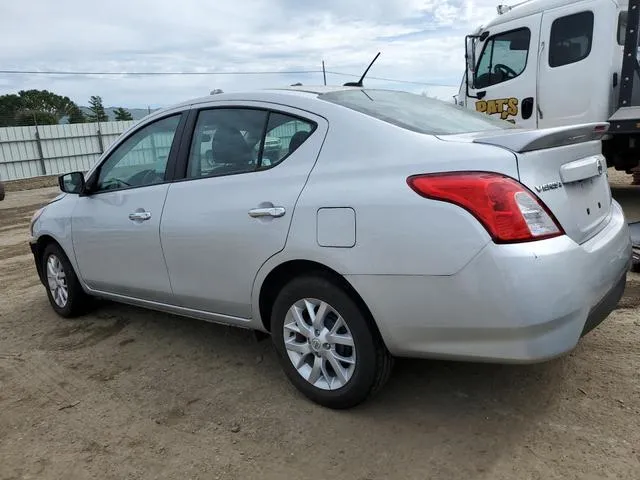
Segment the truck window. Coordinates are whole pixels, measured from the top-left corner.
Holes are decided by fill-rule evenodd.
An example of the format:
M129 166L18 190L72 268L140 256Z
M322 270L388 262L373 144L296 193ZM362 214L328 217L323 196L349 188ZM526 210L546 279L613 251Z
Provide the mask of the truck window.
M498 84L517 77L525 70L527 63L531 33L527 27L490 36L485 44L477 65L474 82L474 88L479 89Z
M594 20L594 16L593 12L585 11L556 19L552 24L550 36L549 61L550 67L558 67L578 62L588 57L591 50L593 33Z
M622 11L619 13L618 26L618 33L617 38L618 44L623 46L625 42L625 38L627 25L628 21L628 11Z
M617 42L620 46L624 46L626 38L627 29L628 21L628 13L626 10L619 13L618 21L618 25ZM640 47L640 39L639 37L638 47Z

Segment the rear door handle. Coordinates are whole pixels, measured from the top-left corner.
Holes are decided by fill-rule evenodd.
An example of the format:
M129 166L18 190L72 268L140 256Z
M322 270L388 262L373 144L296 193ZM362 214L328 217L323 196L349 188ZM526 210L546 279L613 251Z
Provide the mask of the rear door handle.
M150 219L151 217L151 213L146 211L141 211L143 212L134 212L129 214L129 219L133 221L145 221Z
M284 216L286 212L285 207L267 207L265 208L256 208L249 210L248 214L253 218L266 217L275 217L275 218Z

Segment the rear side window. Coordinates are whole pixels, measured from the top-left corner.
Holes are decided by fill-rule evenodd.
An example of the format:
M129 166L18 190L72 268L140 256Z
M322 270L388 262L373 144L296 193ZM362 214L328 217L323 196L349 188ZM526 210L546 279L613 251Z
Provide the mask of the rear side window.
M550 67L558 67L578 62L586 58L590 53L592 45L593 30L594 24L594 12L586 11L556 19L552 24L550 36L549 59L549 63Z
M188 165L188 178L194 178L247 173L276 166L300 146L310 135L316 127L315 123L285 114L252 108L215 108L208 110L204 110L199 113L193 136Z
M289 155L302 145L315 129L316 124L303 119L290 116L285 114L272 112L269 117L260 165L260 168L266 168L274 166L281 162Z
M499 129L516 128L511 123L446 102L402 91L353 89L336 91L319 95L320 99L340 105L400 127L420 133L431 134L457 134Z

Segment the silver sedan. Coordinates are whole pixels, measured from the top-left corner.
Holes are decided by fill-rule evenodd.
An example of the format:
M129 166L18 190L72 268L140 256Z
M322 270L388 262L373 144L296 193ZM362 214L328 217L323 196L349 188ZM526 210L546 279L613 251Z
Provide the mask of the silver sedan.
M92 296L271 334L286 376L305 396L329 408L349 408L363 401L382 386L390 374L393 358L400 356L499 362L540 362L572 351L581 337L608 316L623 293L631 255L629 232L621 207L611 197L600 140L609 125L593 124L530 131L436 100L403 92L351 87L303 87L224 94L192 100L154 113L124 132L88 173L74 172L59 177L62 194L34 215L31 224L31 245L36 265L54 311L66 318L84 313Z

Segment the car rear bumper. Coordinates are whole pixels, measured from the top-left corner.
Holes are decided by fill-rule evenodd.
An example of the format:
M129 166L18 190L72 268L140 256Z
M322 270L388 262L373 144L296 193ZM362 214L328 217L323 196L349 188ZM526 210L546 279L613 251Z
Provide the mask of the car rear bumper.
M602 322L613 310L623 293L631 257L631 245L628 228L620 206L614 202L611 220L604 229L588 241L579 245L566 236L536 242L511 245L489 244L457 274L446 276L392 275L354 275L346 277L368 305L392 354L402 356L522 363L538 362L559 356L573 349L581 337Z

